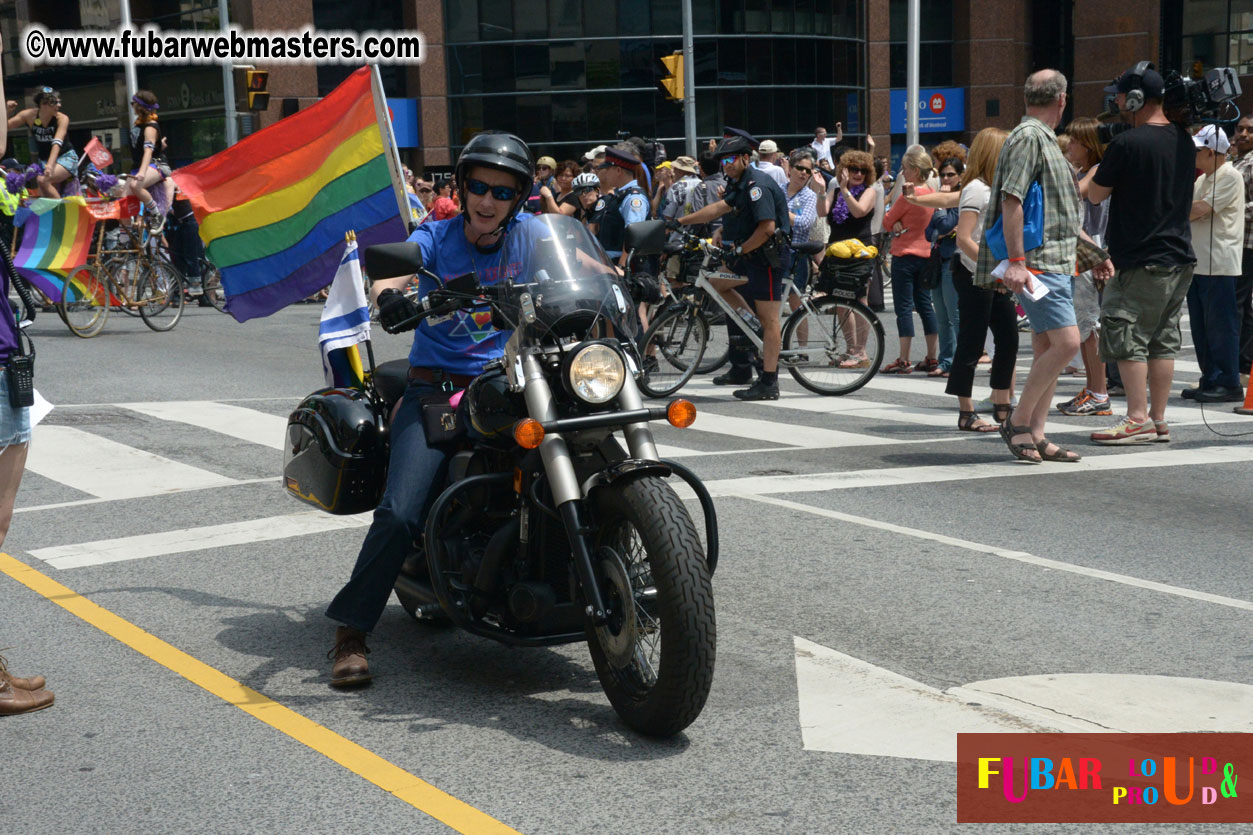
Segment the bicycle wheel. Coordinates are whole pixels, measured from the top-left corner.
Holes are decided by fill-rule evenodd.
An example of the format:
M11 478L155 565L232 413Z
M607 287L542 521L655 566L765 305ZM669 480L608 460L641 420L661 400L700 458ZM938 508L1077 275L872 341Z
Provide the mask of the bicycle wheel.
M61 299L57 304L58 313L75 336L87 338L97 335L103 328L109 313L109 290L106 281L102 280L96 269L84 266L70 275L64 286Z
M647 396L661 398L674 394L693 376L706 346L708 332L704 319L696 308L686 305L676 305L663 312L654 320L645 337L642 354L645 368L638 385Z
M135 300L141 271L141 263L136 255L117 255L107 259L102 268L112 282L121 292L115 294L114 303L110 306L129 316L139 316L139 311L136 305L126 303L124 299Z
M226 299L221 282L220 270L203 257L200 261L201 276L204 298L208 299L212 306L220 312L225 312Z
M779 361L803 387L822 395L844 395L860 389L876 374L882 361L884 344L884 329L875 314L859 302L839 300L831 297L819 297L797 309L787 320L782 334L783 354ZM801 353L788 355L790 349Z
M176 325L181 317L184 305L183 286L181 276L173 266L162 260L142 264L135 301L139 303L139 313L145 324L155 331L168 331Z
M708 332L708 338L705 352L697 368L697 374L711 374L723 367L729 360L729 335L726 323L726 314L719 308L712 304L708 304L700 311Z

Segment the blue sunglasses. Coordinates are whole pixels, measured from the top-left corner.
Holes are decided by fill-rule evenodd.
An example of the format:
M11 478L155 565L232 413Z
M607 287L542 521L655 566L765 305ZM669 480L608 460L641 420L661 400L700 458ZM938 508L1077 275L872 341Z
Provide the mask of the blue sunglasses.
M471 193L477 196L484 196L490 191L493 198L499 201L506 202L512 201L518 196L519 192L517 188L499 185L494 186L477 179L466 179L466 187Z

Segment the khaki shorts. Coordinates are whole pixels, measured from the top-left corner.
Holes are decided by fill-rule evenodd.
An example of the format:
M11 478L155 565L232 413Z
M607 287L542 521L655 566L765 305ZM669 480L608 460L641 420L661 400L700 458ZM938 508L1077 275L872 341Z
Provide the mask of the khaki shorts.
M1073 290L1073 299L1076 321L1080 334L1080 340L1084 341L1098 328L1101 310L1100 296L1090 272L1084 272L1075 278Z
M1177 266L1146 265L1119 271L1105 289L1101 317L1099 348L1102 359L1109 361L1127 360L1140 361L1174 358L1182 346L1179 324L1182 310L1195 265Z

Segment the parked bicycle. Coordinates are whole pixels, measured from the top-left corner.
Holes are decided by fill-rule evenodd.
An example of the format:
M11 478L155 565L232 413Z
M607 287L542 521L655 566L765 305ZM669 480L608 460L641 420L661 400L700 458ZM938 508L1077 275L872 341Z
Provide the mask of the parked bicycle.
M877 372L883 357L884 330L876 315L858 300L870 279L872 259L827 259L809 289L800 295L800 306L784 322L779 365L804 387L822 395L846 395L864 386ZM760 352L763 346L760 334L713 288L710 278L738 278L734 274L721 271L718 266L733 257L730 251L697 236L681 233L685 249L704 254L693 284L672 288L672 303L655 317L642 343L647 373L639 386L649 397L668 397L683 387L702 366L711 330L708 311L710 302L726 321L731 321ZM808 255L821 250L820 242L797 245L797 254ZM796 292L790 277L784 280L782 299Z

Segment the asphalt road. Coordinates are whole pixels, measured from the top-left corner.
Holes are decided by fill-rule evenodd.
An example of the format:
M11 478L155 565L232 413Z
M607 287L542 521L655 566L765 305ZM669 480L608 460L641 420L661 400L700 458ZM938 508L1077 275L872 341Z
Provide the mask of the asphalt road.
M678 738L658 742L627 731L604 698L583 645L526 651L412 621L393 599L371 641L374 685L348 694L327 688L332 624L321 613L352 567L365 527L331 528L280 490L281 438L267 435L307 392L321 386L316 306L296 305L269 319L241 324L211 310L191 309L172 333L150 333L139 320L113 315L100 338L78 340L50 313L36 321L38 388L56 407L38 429L5 551L75 594L36 591L16 581L12 563L0 577L0 644L15 674L45 673L58 699L53 709L1 721L0 815L23 833L168 832L449 832L440 815L467 832L493 832L491 819L522 833L884 833L957 831L952 729L1009 723L1065 730L1253 730L1253 576L1250 572L1253 420L1172 400L1172 443L1123 450L1089 446L1085 434L1111 418L1060 418L1053 435L1086 455L1079 465L1013 463L999 438L955 431L956 408L938 380L883 378L848 398L816 398L786 379L778 404L741 403L699 378L688 391L702 412L693 429L657 431L717 492L723 557L715 577L719 656L712 695L701 717ZM402 356L407 340L379 335L374 346L379 359ZM313 734L319 745L302 742L259 717ZM1218 825L1160 825L1155 831L1219 831ZM198 685L218 670L226 695ZM1097 831L1097 826L1055 825L1029 831ZM1066 398L1082 387L1078 376L1061 382ZM976 690L997 710L968 707ZM1027 826L989 825L988 832L1028 831Z

